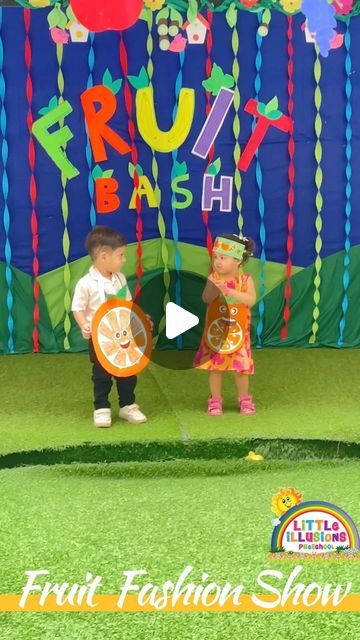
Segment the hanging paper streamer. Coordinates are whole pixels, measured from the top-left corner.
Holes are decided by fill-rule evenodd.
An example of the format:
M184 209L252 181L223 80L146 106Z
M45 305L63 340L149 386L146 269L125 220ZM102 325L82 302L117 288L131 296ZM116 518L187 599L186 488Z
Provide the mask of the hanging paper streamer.
M34 172L35 168L35 147L32 133L33 117L32 107L33 95L33 86L31 73L32 53L30 38L30 34L31 14L29 9L24 9L25 43L25 64L27 72L26 83L26 96L28 104L27 123L29 133L28 154L28 158L30 170L30 179L29 190L31 206L31 217L30 222L32 238L32 244L33 258L32 262L33 278L33 295L34 299L33 320L34 324L32 333L33 351L35 353L39 352L39 331L40 309L39 305L40 289L37 279L39 272L38 247L39 240L38 231L38 219L36 210L37 188L35 176Z
M1 155L3 167L2 176L2 182L1 182L4 200L3 221L5 236L5 277L7 289L7 293L6 300L8 312L7 325L9 335L7 345L10 353L14 353L14 321L12 313L13 309L12 276L11 261L12 254L9 236L10 226L10 214L8 206L9 185L7 173L8 150L7 133L7 118L5 106L6 90L6 85L3 71L4 65L4 52L2 35L3 19L3 10L0 6L0 102L1 106L0 113L0 128L2 137L1 148Z
M345 130L346 144L345 152L346 158L346 179L345 194L346 198L345 213L346 218L345 225L344 267L343 278L343 285L344 293L342 303L342 316L339 325L339 332L338 345L343 347L346 322L346 316L349 304L348 293L350 278L349 265L350 267L350 254L351 242L350 238L351 228L351 220L352 206L351 202L352 186L352 168L351 164L352 150L352 128L351 124L352 114L352 106L351 102L352 88L351 74L352 72L352 62L350 52L351 42L351 38L349 26L349 21L347 18L345 37L344 41L346 50L345 63L346 80L345 84L346 102L345 112L346 124L346 132Z
M132 176L135 194L136 224L137 254L137 265L136 269L137 281L135 289L135 300L141 292L141 280L143 272L142 261L142 256L143 252L142 247L143 226L141 212L142 207L140 194L138 193L139 183L139 175L136 168L138 163L138 151L135 142L135 123L133 119L133 100L129 82L127 77L128 75L128 56L124 36L121 32L120 39L120 63L124 79L124 96L125 104L128 120L128 130L131 142L131 161L134 167L134 171Z
M320 290L322 261L321 257L322 243L321 233L322 229L322 217L323 199L321 190L323 179L323 173L321 165L322 155L322 145L321 141L322 125L321 109L322 97L320 86L321 73L322 69L320 60L318 47L316 45L315 49L316 53L316 57L314 65L314 76L316 84L314 98L316 110L315 125L316 142L315 145L315 157L317 165L315 176L315 183L317 190L315 204L317 213L315 221L315 225L317 234L315 244L316 257L315 262L314 295L313 297L315 305L313 311L313 316L312 333L309 339L309 344L314 344L317 338L317 334L319 327L318 321L320 313L319 307L320 299Z
M168 267L168 258L169 260L168 250L166 242L166 230L165 221L161 209L161 191L158 182L158 164L156 158L155 150L152 150L152 173L154 181L154 190L158 208L158 227L161 240L161 253L164 270L163 278L164 280L165 292L163 304L164 313L158 328L158 336L165 327L165 323L166 317L165 313L166 305L170 300L169 292L170 278ZM147 10L147 17L148 32L147 45L148 58L147 71L150 83L152 87L153 67L152 55L153 49L153 38L152 34L153 20L153 14L151 10Z
M295 194L294 190L295 174L294 156L295 152L295 142L292 128L289 135L288 150L289 158L288 177L289 181L288 200L288 214L287 225L288 229L287 246L287 260L285 272L286 281L284 294L285 302L283 314L283 326L281 332L282 341L286 339L288 334L288 325L291 313L290 307L291 289L292 262L293 242L294 213L293 213ZM288 23L287 36L288 44L287 48L288 52L288 64L287 68L288 78L288 114L291 119L293 115L294 103L293 99L294 87L293 76L294 68L293 55L294 57L293 36L293 19L291 15L286 18Z
M238 61L239 49L239 38L237 25L238 12L236 8L234 16L234 23L232 27L232 49L234 58L232 68L232 74L235 81L234 96L234 109L233 130L235 141L233 156L235 165L234 180L236 195L236 208L238 212L238 228L241 233L243 226L242 207L241 189L242 183L242 177L238 165L241 156L240 137L240 131L241 129L239 113L241 102L241 98L239 86L240 66Z
M70 313L71 307L71 298L69 288L71 279L71 275L69 261L70 245L70 241L67 224L69 211L66 190L67 178L63 171L61 174L62 194L61 204L64 227L62 242L63 248L63 253L65 260L63 276L64 284L65 288L64 299L65 318L64 319L64 331L65 335L64 340L64 349L69 350L70 348L69 335L71 327ZM58 64L58 70L57 79L59 95L59 105L64 102L64 79L62 71L63 49L64 44L56 44L56 52ZM63 125L63 120L60 124L61 128Z
M265 272L266 254L265 250L266 230L264 221L265 211L265 205L262 190L262 171L261 164L259 160L259 152L256 150L256 181L258 189L258 208L260 219L260 229L259 231L261 247L260 256L260 263L261 267L260 274L260 296L258 308L259 312L259 318L256 330L256 346L262 348L262 336L264 325L264 315L265 307L264 302L265 290ZM256 74L254 85L257 102L259 99L259 95L261 88L261 78L262 56L261 50L262 42L262 38L257 31L256 36L257 51L255 60ZM253 130L256 128L256 120L254 117ZM258 21L261 22L261 18L258 14Z
M211 78L212 68L212 61L211 57L213 42L212 31L213 15L209 8L207 11L207 19L209 27L206 36L206 50L207 56L205 65L206 79ZM204 210L202 212L202 218L205 226L206 240L206 244L209 255L211 258L212 252L212 238L209 226L209 212ZM208 116L211 110L210 96L210 92L206 91L206 116ZM213 144L209 150L208 159L208 168L213 160L215 149Z
M181 256L179 250L179 230L176 211L176 196L173 190L172 192L171 204L172 206L172 232L175 249L175 270L176 274L175 293L175 300L177 305L181 306L181 284L180 280L181 262ZM179 55L179 69L176 80L175 87L175 103L173 113L173 123L176 120L179 96L182 86L184 61L185 57L185 53L183 50ZM178 151L177 149L172 152L172 167L171 176L172 184L177 175L176 169L177 165ZM177 348L181 349L183 344L182 335L178 335L177 338Z
M94 179L92 173L92 155L90 142L88 132L86 127L87 138L86 149L86 158L89 172L88 175L88 189L90 200L90 223L91 227L95 227L97 220L96 215L96 211L94 203ZM94 84L93 73L95 61L94 42L94 33L89 33L89 46L88 61L89 73L87 83L87 89L91 88Z

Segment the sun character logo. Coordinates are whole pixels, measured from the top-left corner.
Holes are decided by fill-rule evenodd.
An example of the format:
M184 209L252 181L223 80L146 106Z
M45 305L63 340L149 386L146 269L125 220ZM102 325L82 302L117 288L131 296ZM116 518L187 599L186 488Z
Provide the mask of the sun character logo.
M301 503L302 501L302 494L292 487L288 488L283 488L279 490L279 492L272 497L272 512L278 516L282 516L286 511L292 507Z

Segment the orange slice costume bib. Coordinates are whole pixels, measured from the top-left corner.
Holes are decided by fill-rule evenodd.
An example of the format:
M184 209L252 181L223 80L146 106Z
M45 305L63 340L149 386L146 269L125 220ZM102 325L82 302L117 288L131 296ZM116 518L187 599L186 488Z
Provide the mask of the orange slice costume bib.
M208 306L205 322L205 327L200 346L194 360L194 366L200 369L214 371L235 371L241 373L254 374L254 367L250 343L250 311L247 306L233 302L219 296ZM248 274L238 275L235 281L227 281L228 288L243 292L247 291ZM218 285L221 281L215 272L214 277L214 284Z
M120 299L115 297L101 304L94 316L92 323L92 338L95 352L99 362L107 372L116 377L126 377L139 374L149 363L152 347L152 335L149 323L143 311L133 302Z

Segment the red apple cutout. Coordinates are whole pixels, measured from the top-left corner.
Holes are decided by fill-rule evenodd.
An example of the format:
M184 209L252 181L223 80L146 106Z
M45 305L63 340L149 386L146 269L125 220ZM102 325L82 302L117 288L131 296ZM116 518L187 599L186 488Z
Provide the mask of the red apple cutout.
M144 4L143 0L70 0L71 7L78 21L91 32L101 32L107 30L126 30L135 24L140 16Z

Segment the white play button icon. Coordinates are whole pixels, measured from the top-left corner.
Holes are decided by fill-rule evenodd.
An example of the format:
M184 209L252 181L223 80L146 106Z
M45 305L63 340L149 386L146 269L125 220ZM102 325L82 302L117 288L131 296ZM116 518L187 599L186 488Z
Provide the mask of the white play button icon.
M199 318L195 315L191 313L174 303L170 302L166 304L166 337L169 339L173 339L199 324Z

